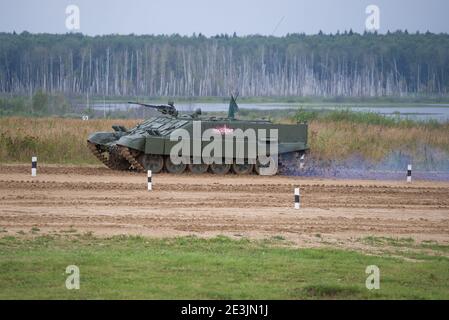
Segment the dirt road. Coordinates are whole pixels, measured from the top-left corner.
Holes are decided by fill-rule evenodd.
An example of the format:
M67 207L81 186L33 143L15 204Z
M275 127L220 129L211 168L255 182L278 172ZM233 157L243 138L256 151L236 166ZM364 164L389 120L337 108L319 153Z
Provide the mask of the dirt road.
M90 231L100 235L123 234L139 234L153 236L195 235L200 236L226 235L233 237L268 238L284 238L298 244L312 246L327 244L346 246L362 245L358 240L367 236L410 237L419 241L432 240L441 243L449 243L449 183L416 181L411 184L395 181L328 180L303 178L246 176L240 177L230 175L222 177L212 175L196 176L187 174L178 176L163 174L154 176L153 192L146 191L146 174L115 172L105 168L95 167L46 166L38 168L38 177L30 177L30 167L23 165L0 165L0 226L4 235L23 231L27 233L78 233ZM300 187L302 210L293 210L293 191L295 186Z

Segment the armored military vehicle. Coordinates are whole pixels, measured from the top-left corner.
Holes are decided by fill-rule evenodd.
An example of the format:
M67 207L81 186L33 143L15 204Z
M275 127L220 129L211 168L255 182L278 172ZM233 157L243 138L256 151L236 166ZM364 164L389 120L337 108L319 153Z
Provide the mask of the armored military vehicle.
M154 173L165 171L171 173L178 174L188 170L193 173L198 174L209 172L222 175L231 171L238 175L249 174L253 172L260 174L262 168L269 166L269 161L262 162L259 158L259 153L250 152L248 136L231 137L231 152L218 153L221 161L217 161L217 157L207 159L204 155L206 147L213 139L209 136L204 137L204 133L211 131L224 137L238 132L243 133L253 130L257 144L256 150L264 149L269 159L276 157L278 165L273 173L278 173L291 166L299 166L300 160L308 149L307 138L308 125L304 123L300 123L292 125L274 124L266 120L238 120L235 116L239 109L235 97L231 96L229 107L228 116L223 118L202 116L199 108L193 114L179 114L172 102L166 105L152 105L135 102L131 103L154 109L160 112L160 116L150 118L130 129L117 125L112 126L114 132L99 132L91 134L88 138L88 146L94 155L109 168L116 170L126 170L143 171L150 170ZM180 131L177 129L183 129L192 145L185 156L177 151L184 160L180 163L172 160L170 153L179 142L178 137L172 138L173 134ZM275 141L277 145L277 150L273 151L271 147ZM223 139L223 149L229 147ZM273 133L276 128L277 138ZM200 130L199 139L196 131Z

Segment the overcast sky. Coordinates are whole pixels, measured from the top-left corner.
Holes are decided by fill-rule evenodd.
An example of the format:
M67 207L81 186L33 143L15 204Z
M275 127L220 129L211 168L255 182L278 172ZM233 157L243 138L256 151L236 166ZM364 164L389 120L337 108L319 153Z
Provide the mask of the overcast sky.
M208 36L223 33L231 34L236 31L238 35L257 34L282 36L288 33L301 33L314 34L321 30L326 33L352 29L358 32L363 32L367 15L364 11L369 4L376 4L380 10L380 32L384 33L388 30L406 29L410 32L420 31L443 32L449 33L449 0L233 0L60 0L0 0L0 32L21 32L25 30L34 33L65 33L69 31L66 27L66 7L72 3L80 8L80 32L91 35L113 34L169 34L176 33L187 35L202 33Z

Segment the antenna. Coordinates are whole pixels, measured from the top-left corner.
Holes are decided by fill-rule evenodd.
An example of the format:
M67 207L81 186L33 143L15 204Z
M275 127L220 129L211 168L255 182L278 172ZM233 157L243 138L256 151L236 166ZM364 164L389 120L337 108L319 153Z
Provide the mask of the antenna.
M274 29L272 33L272 35L273 37L278 28L285 18L285 16L283 16L278 23Z

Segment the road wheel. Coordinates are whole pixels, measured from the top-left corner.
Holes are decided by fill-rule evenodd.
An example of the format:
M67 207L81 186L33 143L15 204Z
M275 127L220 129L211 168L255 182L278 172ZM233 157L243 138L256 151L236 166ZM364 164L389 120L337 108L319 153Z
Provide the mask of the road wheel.
M210 165L210 169L212 173L219 175L223 175L227 174L230 170L231 166L231 164L216 164L214 163Z
M178 174L183 173L185 170L187 166L185 163L175 164L172 162L170 156L167 156L165 160L165 167L169 173Z
M202 174L206 173L210 165L202 163L200 164L189 164L189 170L194 174Z
M164 163L163 156L159 155L144 154L138 157L138 161L145 169L146 170L151 170L153 174L154 173L158 173L162 171Z
M273 156L270 156L269 159L269 163L262 165L260 163L258 159L257 162L254 167L255 172L259 175L276 175L278 171L278 163ZM263 171L261 170L264 169Z
M243 175L250 174L253 170L254 165L252 164L238 164L234 163L232 166L232 169L235 174L239 175Z

